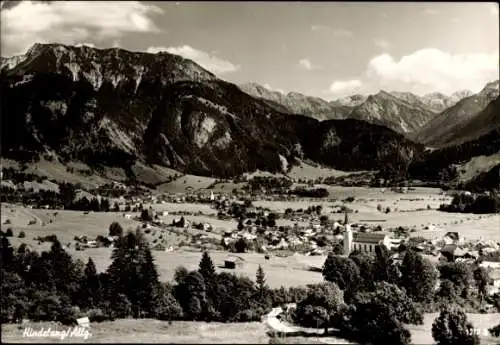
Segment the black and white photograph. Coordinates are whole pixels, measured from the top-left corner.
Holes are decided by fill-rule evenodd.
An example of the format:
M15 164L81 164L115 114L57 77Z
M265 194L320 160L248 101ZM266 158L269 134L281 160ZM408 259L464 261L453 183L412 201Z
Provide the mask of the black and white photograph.
M2 343L336 344L371 345L399 344L466 345L500 345L500 193L499 2L227 1L0 1L0 310Z

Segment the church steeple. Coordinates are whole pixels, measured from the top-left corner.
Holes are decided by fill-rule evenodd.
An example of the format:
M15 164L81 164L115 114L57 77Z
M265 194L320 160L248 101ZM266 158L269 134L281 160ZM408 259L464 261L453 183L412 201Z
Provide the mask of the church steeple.
M345 214L344 225L350 224L349 223L349 219L348 214L346 211Z

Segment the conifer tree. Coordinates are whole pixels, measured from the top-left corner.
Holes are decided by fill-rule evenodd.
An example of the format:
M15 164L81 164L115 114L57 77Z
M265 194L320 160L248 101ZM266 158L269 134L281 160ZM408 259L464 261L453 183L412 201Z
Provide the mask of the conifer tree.
M89 259L85 267L83 280L81 286L81 298L82 306L87 307L92 307L96 306L101 302L102 298L102 291L100 281L96 269L95 265L91 257Z
M156 303L155 298L159 283L158 277L159 277L150 248L146 245L141 246L140 251L141 249L140 278L141 282L139 296L141 308L147 314L152 312Z
M213 282L215 274L215 268L212 260L209 255L208 251L204 251L202 255L202 257L199 264L199 268L198 270L203 277L205 281L205 283L212 282Z
M262 269L261 265L259 265L256 273L256 277L257 293L258 297L261 302L264 302L265 297L265 293L267 289L267 287L264 270Z
M256 281L257 287L260 292L263 292L266 288L267 287L266 284L265 274L261 266L262 265L259 265L257 270L256 277Z

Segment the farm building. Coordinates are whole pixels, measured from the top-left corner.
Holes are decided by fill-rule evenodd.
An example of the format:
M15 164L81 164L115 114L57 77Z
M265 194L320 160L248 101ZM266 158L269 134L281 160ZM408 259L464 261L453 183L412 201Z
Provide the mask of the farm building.
M455 260L455 259L463 257L467 254L468 251L460 248L455 244L447 244L441 248L440 252L442 256L450 262L456 261Z
M457 244L461 242L462 242L463 238L460 236L458 232L448 232L443 238L446 244Z
M229 256L225 259L224 263L225 268L234 269L243 265L243 263L244 259L240 257L236 256Z

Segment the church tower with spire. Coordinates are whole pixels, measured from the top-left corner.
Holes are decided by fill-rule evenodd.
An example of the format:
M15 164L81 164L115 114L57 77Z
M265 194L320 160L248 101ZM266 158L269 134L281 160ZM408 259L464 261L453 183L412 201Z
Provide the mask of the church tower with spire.
M351 228L351 226L349 223L349 219L347 211L345 214L344 225L345 229L344 234L344 240L343 238L344 244L344 255L347 256L351 253L352 248L353 236Z

